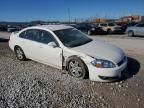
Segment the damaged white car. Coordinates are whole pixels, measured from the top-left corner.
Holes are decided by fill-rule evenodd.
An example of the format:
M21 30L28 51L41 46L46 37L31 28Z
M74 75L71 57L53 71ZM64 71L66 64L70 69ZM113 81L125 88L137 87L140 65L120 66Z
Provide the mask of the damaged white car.
M107 82L112 81L119 79L122 75L127 66L127 58L124 52L119 48L110 44L96 40L94 40L90 38L85 34L70 26L62 25L45 25L41 26L38 26L30 27L23 29L23 30L16 33L12 33L10 37L9 45L11 49L15 52L17 59L22 60L26 60L26 58L34 60L54 67L67 70L69 74L77 78L81 78L82 79L88 77L90 80L97 81Z

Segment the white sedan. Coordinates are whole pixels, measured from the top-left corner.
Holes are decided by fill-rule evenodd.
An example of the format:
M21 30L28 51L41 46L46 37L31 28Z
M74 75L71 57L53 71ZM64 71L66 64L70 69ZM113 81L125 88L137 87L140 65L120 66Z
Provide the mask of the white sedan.
M26 60L26 57L27 58L49 65L55 67L59 69L63 69L67 70L69 74L77 78L81 78L82 79L87 77L91 80L96 81L108 82L113 81L119 79L122 75L127 66L127 58L124 52L119 48L113 45L103 42L96 40L96 41L88 37L88 36L74 28L70 26L60 25L44 25L42 26L38 26L30 27L23 29L23 30L16 33L12 33L10 37L9 45L11 49L15 52L17 59L22 60Z

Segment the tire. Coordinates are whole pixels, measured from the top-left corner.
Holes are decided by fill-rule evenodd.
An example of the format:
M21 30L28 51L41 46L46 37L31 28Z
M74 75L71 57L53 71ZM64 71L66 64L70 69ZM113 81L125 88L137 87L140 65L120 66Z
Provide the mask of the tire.
M89 35L91 35L91 31L89 29L87 33Z
M87 67L81 59L77 57L74 57L70 58L70 59L67 64L68 73L72 76L80 79L84 79L84 78L88 77L88 71Z
M128 34L129 37L133 37L134 36L134 32L133 31L129 31Z
M15 50L16 58L21 61L25 61L26 59L26 57L22 49L23 48L21 48L17 46L16 48L15 46Z
M110 30L109 28L107 31L108 34L111 34L112 32L111 28Z

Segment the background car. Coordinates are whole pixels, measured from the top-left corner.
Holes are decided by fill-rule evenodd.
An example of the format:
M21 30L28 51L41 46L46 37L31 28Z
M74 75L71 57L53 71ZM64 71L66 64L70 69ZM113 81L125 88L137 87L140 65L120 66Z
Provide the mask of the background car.
M11 25L7 25L7 32L11 32L18 31L19 30L18 26Z
M109 34L114 33L123 33L121 26L119 26L115 23L99 23L97 24L99 27L103 27L101 28Z
M126 31L128 34L128 36L132 37L133 36L144 36L144 23L140 23L138 24L134 25L136 26L128 27Z
M0 25L0 31L7 31L7 25Z
M72 25L72 26L81 31L89 35L100 34L106 34L106 32L101 28L103 27L98 27L98 26L94 24L84 23L79 23L81 24Z
M124 22L119 22L118 25L121 26L122 31L125 32L127 31L125 30L129 27L131 27L139 23L135 22L128 22L130 23Z

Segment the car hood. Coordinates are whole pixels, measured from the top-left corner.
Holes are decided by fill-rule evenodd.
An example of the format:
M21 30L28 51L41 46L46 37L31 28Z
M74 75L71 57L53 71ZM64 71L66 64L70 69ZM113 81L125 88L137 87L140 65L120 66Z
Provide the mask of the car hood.
M112 61L116 63L120 62L124 57L125 54L124 53L121 49L113 45L109 44L108 43L97 40L98 41L93 41L84 45L72 48L74 51L77 51L88 55L96 58L101 58L106 59Z

